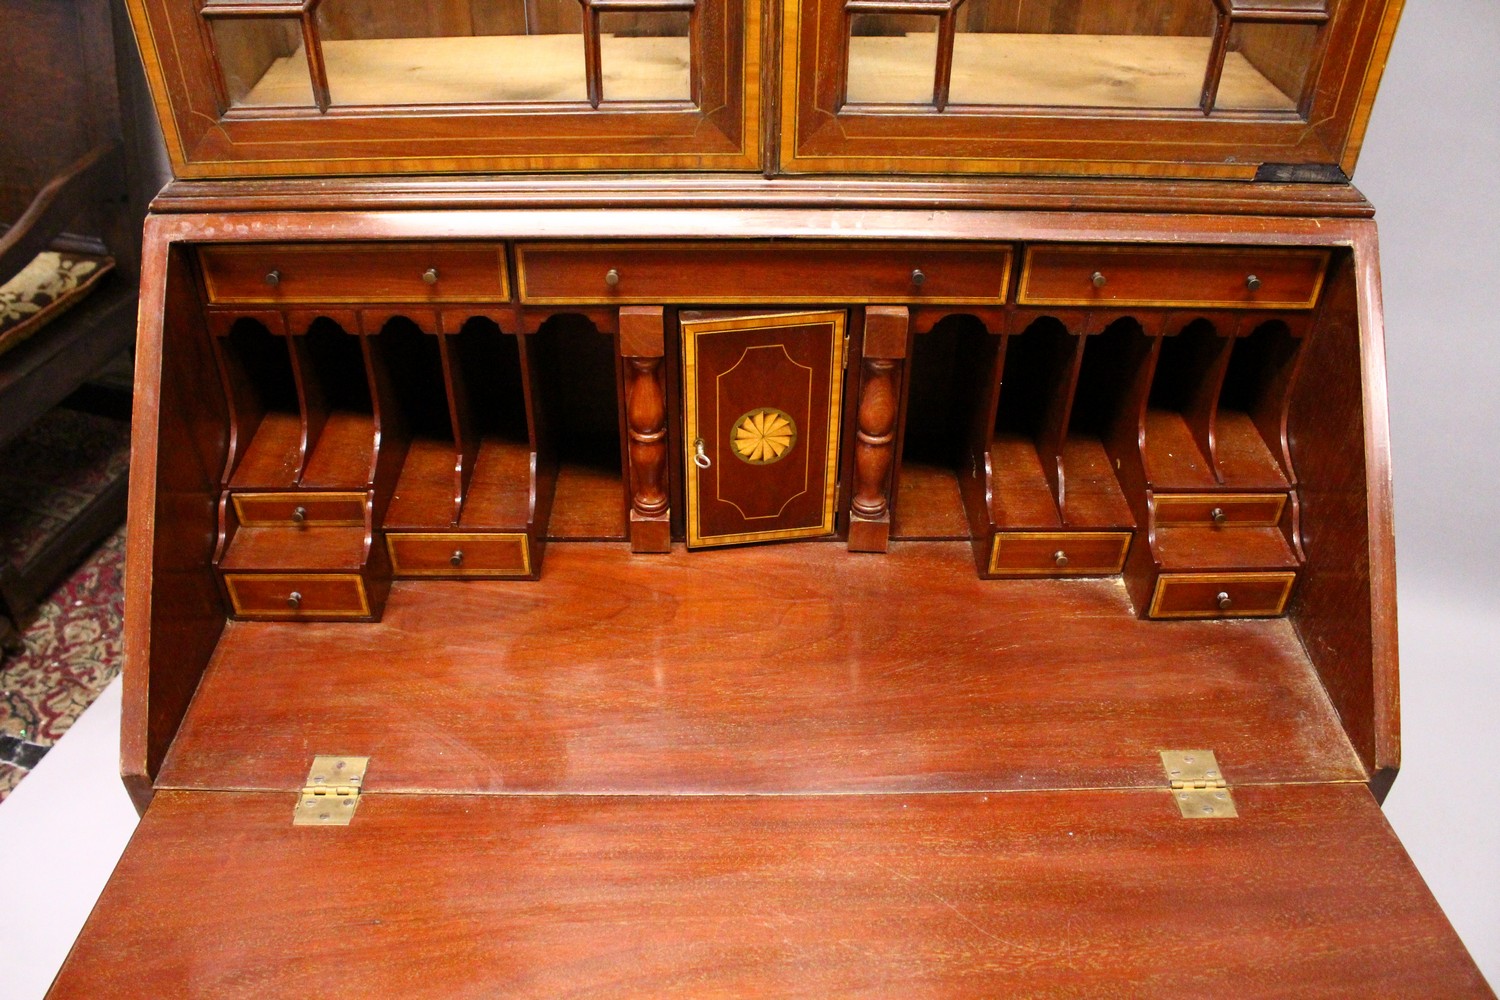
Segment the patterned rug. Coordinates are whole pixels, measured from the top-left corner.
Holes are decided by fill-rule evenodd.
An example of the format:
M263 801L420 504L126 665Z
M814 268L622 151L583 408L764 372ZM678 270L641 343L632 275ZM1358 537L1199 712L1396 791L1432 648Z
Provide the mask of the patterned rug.
M124 551L124 527L107 540L50 596L21 635L25 650L0 662L0 801L5 797L117 674L120 666Z

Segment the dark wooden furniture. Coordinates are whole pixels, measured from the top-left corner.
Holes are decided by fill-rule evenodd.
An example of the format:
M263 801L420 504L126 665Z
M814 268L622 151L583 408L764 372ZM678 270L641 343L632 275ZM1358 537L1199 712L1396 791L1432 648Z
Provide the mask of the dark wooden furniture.
M1097 6L865 1L529 4L512 24L482 4L434 3L382 19L354 0L301 4L137 4L134 8L178 172L147 224L132 505L123 768L144 822L54 987L54 996L313 993L526 996L1492 995L1378 812L1400 759L1389 473L1376 235L1370 205L1345 182L1399 4L1281 0L1111 7L1123 20L1089 20ZM509 77L482 55L524 64L571 53L578 61ZM1072 82L1050 75L1070 52L1093 68ZM594 171L433 176L438 171Z
M145 134L130 121L132 95L140 70L130 46L123 8L102 0L53 3L7 0L0 4L0 30L12 50L0 66L0 286L17 289L12 295L0 295L0 448L13 441L128 348L134 335L141 226L150 192L161 179L151 171ZM0 635L8 629L8 619L23 618L73 564L125 517L126 480L122 468L85 506L71 512L44 541L29 541L13 561L9 543L0 566Z

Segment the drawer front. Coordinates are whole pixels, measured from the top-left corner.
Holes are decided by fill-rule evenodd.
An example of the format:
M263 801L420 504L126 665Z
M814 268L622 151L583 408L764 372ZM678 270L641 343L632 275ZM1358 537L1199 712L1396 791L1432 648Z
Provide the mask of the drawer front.
M1283 614L1296 577L1295 572L1276 573L1164 574L1158 578L1149 616L1158 619L1260 617L1274 617Z
M1111 575L1121 572L1131 538L1130 532L1002 532L995 535L989 566L991 575L1020 576L1088 576Z
M282 526L305 524L325 526L364 526L366 494L357 492L303 493L283 492L279 493L234 493L231 498L240 524L246 527Z
M298 619L367 618L372 613L361 576L352 574L226 574L224 578L235 614L239 617L269 619Z
M1231 495L1198 494L1164 495L1157 494L1154 506L1157 524L1165 526L1246 527L1264 527L1278 525L1287 499L1283 494Z
M393 533L387 535L393 574L399 577L522 577L531 575L531 567L528 536L523 533L487 533L465 534L443 533Z
M312 303L421 303L467 301L508 301L509 293L503 247L496 245L374 245L342 244L335 246L205 247L199 255L208 300L215 304Z
M831 303L961 303L998 304L1004 302L1012 254L1009 245L966 246L909 244L870 246L795 243L695 244L678 242L577 245L531 244L517 247L518 282L522 301L529 304L668 303L714 304Z
M1022 305L1055 306L1087 306L1091 305L1267 309L1311 309L1317 301L1330 256L1326 250L1251 250L1181 247L1062 246L1028 248L1017 297Z

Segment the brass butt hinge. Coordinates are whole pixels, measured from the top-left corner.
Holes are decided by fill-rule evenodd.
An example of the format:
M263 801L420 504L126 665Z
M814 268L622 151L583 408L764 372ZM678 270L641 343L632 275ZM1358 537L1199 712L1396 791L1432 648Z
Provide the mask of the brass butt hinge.
M1232 797L1213 752L1206 750L1186 750L1182 751L1161 751L1161 757L1174 798L1184 819L1236 818L1238 814Z
M294 812L293 825L307 825L340 826L349 825L357 808L362 785L369 757L315 756L305 785L300 793Z
M846 330L843 338L842 365L843 369L847 370L849 363L850 332Z

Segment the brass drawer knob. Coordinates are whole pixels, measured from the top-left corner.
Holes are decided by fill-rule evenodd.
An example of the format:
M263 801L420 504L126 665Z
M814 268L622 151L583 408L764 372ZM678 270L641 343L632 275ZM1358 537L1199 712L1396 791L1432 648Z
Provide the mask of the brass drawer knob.
M1212 522L1216 527L1224 525L1227 521L1227 516L1222 508L1216 507L1211 510L1209 515Z
M305 522L307 517L307 509L303 506L297 506L292 513L291 518L294 523L301 524Z
M436 285L439 276L436 267L430 267L422 273L422 280L429 285Z
M1069 558L1063 550L1059 550L1054 553L1053 560L1056 567L1061 568L1065 568L1069 563Z
M620 275L617 269L612 268L607 271L604 281L611 288L618 286L620 279Z
M455 550L450 557L450 565L456 568L462 566L464 558L463 550Z
M1093 286L1098 289L1104 288L1107 283L1107 278L1102 272L1096 271L1091 275L1091 282Z
M282 276L280 271L273 269L264 275L264 280L265 284L273 288L279 286Z
M919 269L914 269L911 274L911 283L915 286L920 287L924 285L927 279L925 273Z
M1216 595L1215 602L1218 608L1222 612L1227 612L1232 606L1232 601L1228 592L1220 592Z
M295 610L299 610L302 602L302 595L298 592L294 591L287 597L287 604L290 609Z
M1262 280L1257 276L1251 273L1246 280L1246 285L1249 291L1253 293L1259 290L1262 285Z

